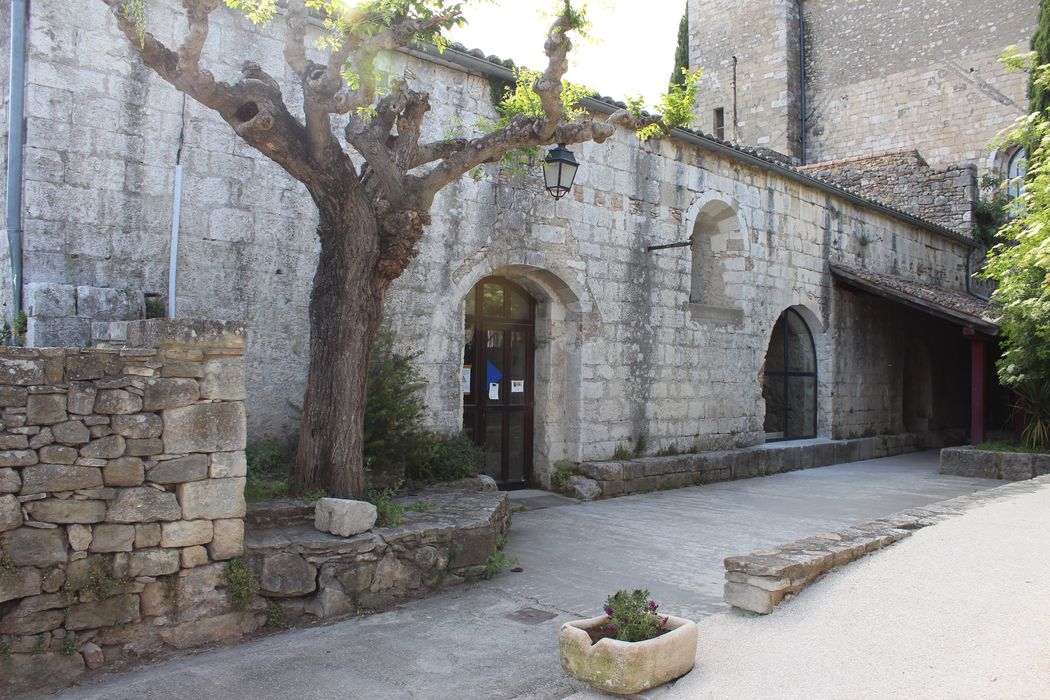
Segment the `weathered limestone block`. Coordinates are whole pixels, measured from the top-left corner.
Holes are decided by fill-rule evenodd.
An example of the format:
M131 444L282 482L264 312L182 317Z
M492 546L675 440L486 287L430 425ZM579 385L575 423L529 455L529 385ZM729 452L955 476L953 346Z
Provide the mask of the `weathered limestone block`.
M113 320L128 320L138 318L144 310L143 298L141 292L134 292L108 287L97 287L81 285L76 287L77 305L77 315L89 318L96 321Z
M43 464L35 466L26 467L21 473L22 481L21 496L49 492L72 491L103 486L102 475L100 468L80 466Z
M4 385L0 385L0 407L21 407L26 406L28 393L26 387Z
M138 486L144 482L145 474L144 464L139 457L121 457L109 461L103 469L103 480L106 486L119 487Z
M197 545L184 548L181 551L181 564L183 569L189 569L199 567L208 563L208 553L204 546Z
M150 487L134 487L121 490L116 499L110 503L106 518L107 522L126 523L139 523L181 520L182 512L175 494L160 491Z
M164 430L163 439L165 451L173 454L195 452L219 452L244 450L246 438L245 412L243 403L239 402L202 404L171 409L163 411Z
M162 523L161 528L161 547L187 547L209 543L213 537L213 525L211 520L185 520L176 522Z
M6 661L4 669L4 690L14 696L40 687L44 685L62 686L71 684L84 673L85 667L83 658L79 653L65 654L56 651L44 653L25 653L11 654Z
M252 615L247 615L237 612L232 612L177 625L161 630L161 636L167 644L178 649L186 649L205 644L234 638L251 632L258 628L261 623Z
M325 619L337 616L349 614L355 612L355 606L352 599L343 592L337 589L328 587L323 589L306 604L305 612L319 619Z
M44 426L28 443L28 447L36 450L54 443L53 434L50 428Z
M47 610L36 612L25 612L17 610L3 617L0 621L0 634L23 635L35 635L57 629L62 625L66 615L65 610Z
M18 471L10 468L0 468L0 493L17 493L21 488L21 478Z
M0 576L0 603L16 599L40 594L42 589L42 582L40 572L37 568L31 567L15 568Z
M159 546L161 534L161 523L146 523L135 525L135 538L134 545L136 549L140 549Z
M745 584L727 581L724 586L724 598L731 606L759 614L769 614L773 609L783 598L785 594L783 591L771 591Z
M87 525L72 524L67 528L68 538L70 545L74 551L83 552L89 549L92 539L92 528Z
M348 537L372 529L377 518L378 512L375 506L368 502L345 499L329 498L322 498L315 504L315 529L344 537Z
M79 455L79 451L75 448L58 445L48 445L40 449L39 455L41 462L51 464L61 464L70 465L74 463Z
M173 360L168 359L161 369L161 373L162 377L178 377L200 379L204 377L204 367L200 362L196 362Z
M25 507L31 518L37 521L60 524L84 524L101 522L105 518L106 508L106 502L101 500L55 499L47 499L26 503Z
M597 481L583 476L573 475L566 482L569 494L573 497L585 501L591 501L601 497L601 490Z
M1003 453L1000 459L1000 467L1001 479L1009 481L1019 481L1029 479L1033 477L1033 455L1024 453Z
M19 527L22 523L22 512L21 505L16 496L12 495L2 495L0 498L0 532L2 532Z
M90 432L83 422L79 420L72 420L64 423L57 424L52 426L52 431L55 441L62 444L72 446L77 446L85 444L90 440Z
M48 360L42 357L34 358L25 358L0 356L0 379L4 384L25 386L45 384L49 382L48 371ZM61 382L61 377L56 380Z
M38 566L43 567L67 563L67 553L65 532L62 528L44 529L21 527L1 534L0 544L14 566Z
M129 556L128 563L128 576L132 577L143 576L161 576L171 574L179 570L180 562L180 550L174 549L145 549L133 551Z
M145 584L144 588L140 596L140 612L143 617L153 617L161 615L169 615L173 610L174 602L170 593L169 583L165 581L154 581Z
M196 380L189 378L155 378L146 381L143 396L143 410L154 411L189 406L200 398L200 389Z
M245 478L224 478L182 483L177 485L178 500L182 507L183 517L187 520L240 518L244 516L246 508L244 497Z
M79 649L82 655L86 664L89 669L96 669L102 666L105 662L105 658L102 649L96 644L92 642L87 642Z
M213 537L208 546L208 550L211 560L222 561L243 555L244 527L244 521L238 518L236 519L214 520Z
M0 434L0 450L25 449L29 448L29 440L26 435L18 434Z
M89 382L70 382L67 394L67 408L68 412L76 415L88 415L94 413L94 407L97 396L97 391L94 385Z
M420 570L408 565L391 552L386 555L379 563L375 572L370 590L376 592L392 589L401 590L418 588L421 581Z
M230 608L227 589L226 564L209 564L180 571L174 582L174 597L175 607L179 612L176 618L177 622L186 622L228 612Z
M37 453L33 450L24 449L26 450L6 450L0 451L0 467L7 467L30 466L38 463L38 458Z
M135 535L135 526L119 524L106 523L94 526L92 534L92 538L89 548L90 552L129 552L134 549Z
M150 456L159 455L164 452L164 445L162 440L157 438L151 438L147 439L127 439L125 455L130 456Z
M298 555L287 552L280 552L267 556L263 559L259 576L260 591L263 595L277 597L291 597L305 595L312 592L316 589L317 570Z
M113 416L111 423L112 428L116 434L126 438L159 438L163 429L163 424L159 415L150 413L142 414L120 415Z
M80 449L80 456L85 458L94 459L109 459L121 457L124 454L126 446L125 439L119 435L110 435L92 441Z
M65 623L66 629L76 631L81 630L115 626L132 622L139 618L139 596L134 594L123 594L97 601L70 606Z
M491 528L479 527L461 531L456 537L457 552L451 563L453 568L458 568L482 565L486 563L496 546L496 536Z
M245 369L243 359L239 357L222 357L210 359L204 364L204 377L200 383L200 398L238 401L246 399L245 382Z
M148 481L161 484L180 483L207 479L209 471L208 456L204 454L193 454L185 457L159 462L149 470L146 477Z
M27 404L27 423L34 425L48 425L65 422L69 419L66 410L66 395L62 392L52 394L29 394Z
M76 303L75 288L71 285L46 282L35 282L24 285L25 305L28 310L29 315L52 318L65 317L71 317L76 315Z
M223 452L213 453L210 458L210 469L209 473L212 478L242 477L246 475L247 466L245 453L242 450L237 452Z
M93 412L110 415L132 414L140 412L143 408L143 399L137 395L123 389L103 389L98 392Z

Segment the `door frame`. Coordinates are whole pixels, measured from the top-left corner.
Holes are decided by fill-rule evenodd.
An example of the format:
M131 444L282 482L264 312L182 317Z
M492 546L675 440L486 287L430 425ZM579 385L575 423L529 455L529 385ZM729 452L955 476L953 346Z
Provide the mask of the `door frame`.
M478 280L467 294L474 295L474 314L464 314L464 329L473 322L473 353L470 386L473 403L468 405L461 395L464 428L470 425L475 444L484 447L486 434L485 426L488 414L496 410L502 415L501 428L501 459L499 484L502 489L510 490L530 487L533 475L535 392L536 311L537 301L528 290L506 277L491 275ZM484 333L489 330L501 330L507 333L502 350L503 367L508 369L510 352L509 331L525 332L525 389L521 406L508 406L501 401L500 408L490 408L487 390L487 353L483 341ZM527 300L529 309L528 319L513 319L509 318L510 294L505 293L502 316L487 316L483 313L482 290L485 283L496 283L519 294ZM509 481L510 434L509 416L521 412L524 420L522 480ZM509 376L505 375L500 381L502 396L509 397ZM464 347L463 363L467 360Z

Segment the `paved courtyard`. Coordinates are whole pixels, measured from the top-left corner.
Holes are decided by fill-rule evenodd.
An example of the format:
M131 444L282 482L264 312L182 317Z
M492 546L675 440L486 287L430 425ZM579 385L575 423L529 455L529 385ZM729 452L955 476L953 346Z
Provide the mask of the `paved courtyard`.
M560 671L556 643L557 626L571 617L596 614L606 594L620 588L648 587L666 611L700 620L722 609L722 558L1001 484L995 481L937 475L936 451L583 504L575 503L515 513L507 551L524 569L379 614L309 629L296 630L247 643L186 656L67 691L61 697L106 699L240 697L261 700L271 698L563 698L581 689ZM555 615L545 620L517 613L525 607ZM526 495L516 502L537 504Z

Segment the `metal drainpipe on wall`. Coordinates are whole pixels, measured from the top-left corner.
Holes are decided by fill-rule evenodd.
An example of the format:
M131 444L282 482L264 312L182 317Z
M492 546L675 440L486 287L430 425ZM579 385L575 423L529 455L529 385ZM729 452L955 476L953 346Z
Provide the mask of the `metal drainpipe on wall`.
M175 167L175 176L173 198L173 208L169 250L169 261L167 317L176 318L176 297L177 265L181 211L182 171L181 157L184 143L185 123L186 95L183 93L182 100L180 129L177 144Z
M11 43L8 86L8 143L7 148L6 223L11 261L13 302L12 318L22 310L22 283L23 271L22 248L22 212L23 152L25 133L24 108L26 83L25 69L26 28L28 13L28 0L12 0L10 8L10 31Z

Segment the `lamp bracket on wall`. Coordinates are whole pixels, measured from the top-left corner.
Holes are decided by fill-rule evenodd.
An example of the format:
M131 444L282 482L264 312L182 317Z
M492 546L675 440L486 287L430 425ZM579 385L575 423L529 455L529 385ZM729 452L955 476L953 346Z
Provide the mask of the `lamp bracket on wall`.
M658 250L674 248L685 247L691 246L693 241L689 240L667 244L651 246L647 246L647 252L650 252Z

